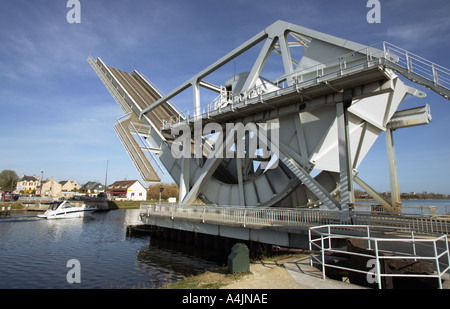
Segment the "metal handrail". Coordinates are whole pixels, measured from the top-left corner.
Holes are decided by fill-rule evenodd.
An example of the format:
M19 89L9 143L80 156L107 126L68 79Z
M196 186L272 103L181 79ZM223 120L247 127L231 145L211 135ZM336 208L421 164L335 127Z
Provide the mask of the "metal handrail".
M240 224L244 226L251 225L299 227L306 228L319 225L328 224L349 224L350 222L356 225L363 225L382 226L396 228L407 228L426 233L440 233L450 235L450 222L447 217L411 216L398 214L375 212L362 212L354 211L350 212L349 221L342 220L342 213L339 211L334 211L314 209L272 208L255 207L217 206L206 205L198 206L181 207L173 204L166 204L158 205L146 203L141 203L141 214L149 216L168 216L172 218L189 219L201 220L203 222L209 222L229 224L231 223Z
M375 277L378 288L382 288L381 277L420 277L437 278L439 288L442 288L442 278L445 273L449 272L450 268L450 257L447 238L447 235L437 235L431 239L428 234L426 238L421 238L412 230L363 225L325 225L309 228L309 247L310 251L320 251L321 255L320 259L312 253L310 259L311 267L315 261L322 266L322 277L326 280L326 267L333 268L360 273ZM429 274L389 274L381 272L380 261L384 259L399 259L426 260L433 261L435 268L435 273ZM375 260L375 267L369 271L330 264L326 262L325 255L334 253L344 254L350 256L358 256L373 259ZM367 242L369 250L373 250L373 255L347 251L340 248L333 248L332 243L333 239L345 240L358 239ZM384 242L412 243L412 253L399 251L400 246L396 246L397 252L389 251L390 256L381 254L387 251L381 250L379 245ZM390 238L373 237L374 231L378 233L382 232L390 234L401 232L411 233L411 239L388 237ZM420 245L428 245L432 243L430 256L418 256L415 249ZM358 229L362 236L350 235L349 231L354 231ZM444 242L444 247L437 247L437 242ZM343 231L340 233L335 231Z
M419 231L429 233L440 233L450 235L450 221L448 217L444 216L430 216L397 214L385 212L361 212L355 211L351 213L352 217L352 221L354 224L365 225L381 226L413 229Z
M138 136L139 140L143 146L148 151L150 158L151 161L156 164L157 168L156 172L161 179L160 174L160 173L165 174L163 169L161 165L154 157L153 153L149 147L148 147L147 143L138 131L136 127L133 123L134 122L130 122L130 125L136 135ZM150 163L152 166L153 168L154 166L154 165Z
M339 223L342 215L338 212L321 210L278 208L244 207L237 207L231 206L227 207L209 206L196 206L182 207L172 204L157 204L141 203L140 210L140 215L153 216L159 216L184 219L196 219L205 222L218 222L240 224L244 226L251 225L280 226L289 226L304 227L313 226L318 224Z
M114 128L119 138L126 149L130 157L135 164L142 177L145 179L145 174L142 172L150 173L152 172L145 163L149 161L142 157L142 151L136 148L129 136L128 137L127 132L128 128L123 127L122 123L129 119L131 114L127 114L117 118L115 127ZM137 157L136 159L135 154ZM117 129L120 128L120 130ZM142 170L145 169L145 171Z
M143 74L141 73L137 73L144 78L145 82L147 82L157 93L160 97L162 97L164 96L162 91ZM176 116L180 116L182 118L186 118L186 115L174 104L169 100L165 102L179 114Z
M126 114L132 113L131 107L127 104L125 99L119 91L117 87L114 85L113 78L106 70L101 63L96 61L89 55L88 61L91 66L97 74L105 86L119 105Z
M433 205L409 204L404 204L401 206L402 214L410 216L450 216L450 205L440 205L442 206ZM376 207L379 205L372 205L370 200L366 202L362 202L361 204L357 203L355 205L355 210L359 212L369 212L373 211L380 212L385 212L381 207Z
M261 97L266 94L283 89L290 86L300 86L304 87L309 86L323 82L330 78L343 75L352 72L356 69L364 69L375 65L382 64L389 66L390 63L399 66L428 80L439 86L450 89L450 70L444 67L387 42L381 42L364 48L360 50L351 51L343 55L291 74L282 76L271 82L279 88L268 92L264 92L263 85L256 86L250 89L237 94L227 95L220 95L210 102L201 106L199 110L203 110L201 117L205 115L209 116L211 112L224 110L233 109L235 105L246 104L249 99ZM171 117L162 120L164 130L179 122L181 120ZM181 121L189 122L190 118L195 119L195 109L189 109L183 113L188 116ZM228 102L227 106L222 107L221 98L228 98ZM362 57L355 59L351 59L355 54Z
M324 81L329 77L333 77L337 75L343 75L352 71L356 68L366 68L379 62L370 52L371 48L365 48L361 50L350 53L360 54L364 57L351 61L347 61L348 53L325 62L278 78L272 81L272 85L277 85L278 88L271 91L265 91L265 85L258 85L240 93L229 95L220 95L210 102L200 106L200 110L204 111L200 116L208 115L212 112L230 109L233 110L234 106L238 105L247 104L249 99L261 98L263 95L286 88L293 85L310 86ZM172 117L163 119L163 128L165 129L180 122ZM193 108L184 112L187 117L180 121L187 122L191 119L195 119L195 109ZM218 102L224 97L228 98L228 104L223 107ZM381 49L379 55L384 55ZM287 80L293 82L285 82ZM218 109L214 107L219 106ZM333 69L333 71L328 70Z
M383 42L383 49L385 53L385 57L384 58L391 61L390 55L396 55L399 59L394 63L401 65L409 71L420 75L434 82L435 84L450 88L450 70L444 67L399 47L387 42Z

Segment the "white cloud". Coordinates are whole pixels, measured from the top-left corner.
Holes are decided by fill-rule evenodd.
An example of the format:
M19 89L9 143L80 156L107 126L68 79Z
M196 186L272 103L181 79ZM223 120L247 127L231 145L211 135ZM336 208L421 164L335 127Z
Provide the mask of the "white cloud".
M391 27L387 30L386 35L388 39L398 41L405 49L418 48L425 45L433 46L448 42L450 29L450 19L446 18L439 18L431 22L429 21L418 21L399 26Z

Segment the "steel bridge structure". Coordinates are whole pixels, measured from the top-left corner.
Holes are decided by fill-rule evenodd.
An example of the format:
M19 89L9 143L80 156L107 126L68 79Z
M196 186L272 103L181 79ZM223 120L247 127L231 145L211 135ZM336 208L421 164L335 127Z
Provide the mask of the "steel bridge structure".
M354 202L354 184L358 185L374 198L387 211L401 213L401 205L393 137L393 130L427 124L431 121L430 107L426 105L399 111L399 106L406 96L414 96L419 100L426 96L424 92L407 85L401 80L402 76L437 93L446 99L450 97L450 70L422 58L386 42L371 46L364 45L278 20L167 94L163 94L139 72L128 73L106 65L100 58L94 59L90 57L88 61L126 115L117 120L115 130L144 181L159 182L165 169L179 186L179 206L190 206L198 198L207 205L245 207L313 208L317 206L340 214L343 220L348 221L350 208ZM357 172L359 166L380 134L385 134L391 192L391 201L384 200ZM249 71L230 75L229 79L218 85L208 81L211 75L247 52L259 48L259 52ZM276 79L268 80L261 75L272 54L279 54L280 75ZM182 112L172 101L181 94L192 90L193 107L189 113ZM200 89L216 93L214 101L202 99ZM174 149L181 150L185 155L181 157L174 156ZM239 143L243 147L245 156L238 156ZM258 128L258 133L251 132L250 128ZM187 140L182 138L190 130ZM230 123L233 129L225 130Z

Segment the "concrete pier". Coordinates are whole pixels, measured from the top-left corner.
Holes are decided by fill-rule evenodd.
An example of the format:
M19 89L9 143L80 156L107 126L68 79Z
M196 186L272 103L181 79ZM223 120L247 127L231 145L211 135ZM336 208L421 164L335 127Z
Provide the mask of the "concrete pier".
M217 239L221 237L243 241L256 242L271 245L293 248L308 248L308 228L301 228L285 226L263 226L256 224L248 224L244 227L238 223L208 223L193 219L192 220L151 217L143 217L143 221L146 226L153 227L158 227L172 232L169 233L177 233L174 231L181 231L185 233L190 233L207 235L212 236ZM206 236L204 241L208 241L208 237Z
M229 253L232 247L238 242L245 243L249 248L252 255L267 254L271 249L273 245L257 241L246 239L240 239L219 235L208 234L192 231L182 230L151 225L139 225L127 225L127 236L133 236L145 234L146 235L150 235L152 239L163 240L167 240L206 249L210 249L219 252L223 252L225 255Z

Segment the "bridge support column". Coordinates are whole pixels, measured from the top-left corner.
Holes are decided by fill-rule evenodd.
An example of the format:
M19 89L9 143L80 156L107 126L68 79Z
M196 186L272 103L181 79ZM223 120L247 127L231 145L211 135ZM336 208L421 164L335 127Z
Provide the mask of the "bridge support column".
M388 161L389 174L391 193L391 198L392 210L395 212L401 212L401 207L402 203L401 202L399 186L397 169L396 162L395 151L393 137L393 131L388 128L385 133L386 139L386 145Z
M352 163L349 133L349 124L347 112L347 108L352 104L352 88L343 92L343 101L336 103L336 114L338 134L339 163L340 169L340 181L341 203L341 210L344 216L349 214L349 206L355 204L353 182Z
M179 191L179 205L181 206L183 202L184 199L189 191L190 187L189 186L190 163L190 158L182 158L181 161L181 170L180 174Z

